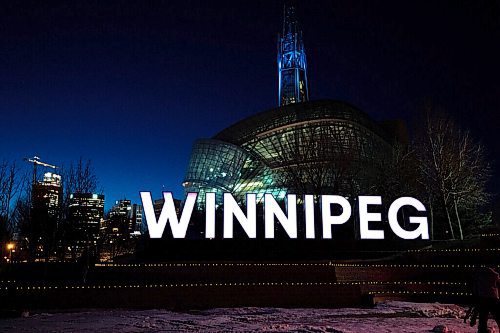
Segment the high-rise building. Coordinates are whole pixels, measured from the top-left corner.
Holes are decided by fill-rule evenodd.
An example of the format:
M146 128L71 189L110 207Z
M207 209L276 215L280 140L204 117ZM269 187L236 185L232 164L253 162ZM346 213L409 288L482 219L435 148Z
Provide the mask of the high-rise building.
M96 244L100 234L100 227L104 220L104 206L105 200L104 195L100 194L86 193L74 193L70 195L68 219L72 232L72 236L73 246L80 247L90 244Z
M23 233L29 240L27 246L31 254L35 256L46 257L50 255L55 233L60 217L62 193L61 176L55 173L47 172L41 181L36 181L36 176L34 176L34 181L32 185L32 201L30 213L30 224L29 228L23 228Z
M132 230L132 234L135 235L140 235L144 233L143 219L142 218L143 214L142 205L138 204L134 204L133 203L132 208L130 211L129 217L131 220Z
M282 34L278 36L278 65L279 87L279 106L308 101L309 97L307 75L307 65L302 33L297 20L294 5L285 3L284 8L283 27Z
M44 180L34 183L32 189L32 203L34 210L40 212L42 211L47 212L49 217L54 218L58 218L61 204L62 187L61 184L61 176L57 174L49 172L45 172L43 179Z
M133 231L135 226L133 225L132 214L132 208L131 201L127 199L120 199L122 200L117 200L109 212L107 233L116 237L128 238Z

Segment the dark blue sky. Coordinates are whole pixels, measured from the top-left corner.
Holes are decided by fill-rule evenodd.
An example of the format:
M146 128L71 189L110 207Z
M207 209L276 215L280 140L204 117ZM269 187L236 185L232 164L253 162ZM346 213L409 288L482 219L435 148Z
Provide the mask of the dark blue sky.
M181 185L193 142L198 137L210 137L237 120L277 105L276 38L281 27L282 1L187 1L51 1L1 2L0 10L0 160L18 160L35 154L48 162L61 165L83 158L91 159L105 193L108 207L114 200L126 197L138 203L140 190L149 190L159 198L162 188L172 190L180 199L183 195ZM310 94L312 99L329 98L344 100L359 107L376 119L400 118L411 119L428 101L446 111L484 143L494 161L500 154L497 132L500 128L500 1L321 1L298 2L298 13L303 29L309 68Z

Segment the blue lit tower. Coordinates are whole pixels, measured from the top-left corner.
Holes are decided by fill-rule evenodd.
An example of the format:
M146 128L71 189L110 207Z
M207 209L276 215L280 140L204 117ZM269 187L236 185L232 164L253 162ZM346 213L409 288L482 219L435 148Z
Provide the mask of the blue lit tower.
M307 77L307 68L305 51L302 36L302 32L299 28L295 13L295 7L290 3L285 2L284 9L284 13L283 30L282 35L278 35L278 65L279 87L279 105L282 106L294 103L304 102L309 100Z

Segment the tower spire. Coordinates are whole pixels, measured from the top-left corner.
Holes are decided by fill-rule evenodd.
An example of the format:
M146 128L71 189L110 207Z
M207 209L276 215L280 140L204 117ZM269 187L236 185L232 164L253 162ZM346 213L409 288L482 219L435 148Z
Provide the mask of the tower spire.
M305 51L302 36L302 32L299 27L295 12L295 7L290 1L285 1L283 19L283 28L282 35L278 34L278 65L279 87L279 106L283 106L288 104L308 101L309 99L307 76L307 67Z

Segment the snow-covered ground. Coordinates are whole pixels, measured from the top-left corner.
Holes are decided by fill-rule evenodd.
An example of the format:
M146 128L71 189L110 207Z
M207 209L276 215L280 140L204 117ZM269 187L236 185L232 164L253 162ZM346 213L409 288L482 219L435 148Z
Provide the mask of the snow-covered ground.
M472 328L462 320L465 309L456 305L434 303L426 304L394 301L380 304L373 308L363 309L355 308L333 309L292 309L270 308L224 308L196 311L177 312L162 310L96 310L68 313L38 313L25 317L4 319L0 319L0 332L134 332L345 332L367 332L371 333L384 332L431 332L438 325L447 326L442 332L453 332L470 333L478 331L476 326ZM490 320L490 325L495 326L494 322Z

